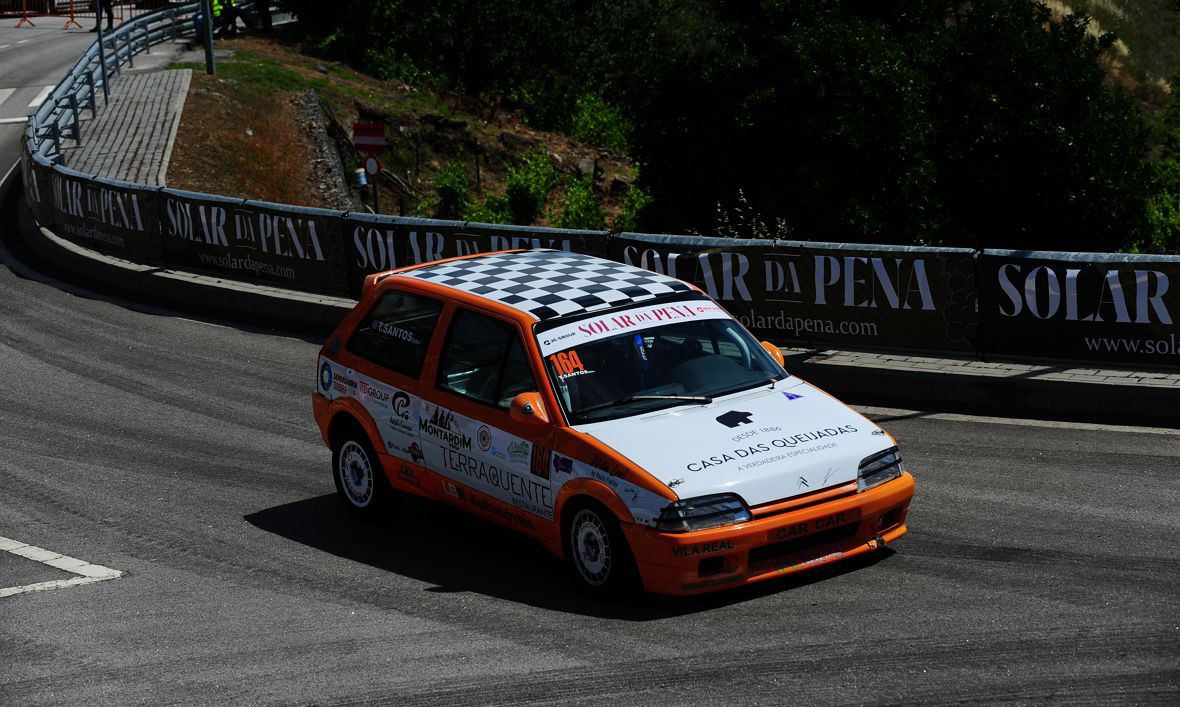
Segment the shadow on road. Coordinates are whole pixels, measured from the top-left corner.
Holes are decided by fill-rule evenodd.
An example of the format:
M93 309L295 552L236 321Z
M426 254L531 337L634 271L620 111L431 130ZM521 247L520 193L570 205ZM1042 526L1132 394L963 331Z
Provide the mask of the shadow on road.
M243 517L248 523L268 532L333 555L434 585L424 591L439 593L474 592L540 608L602 618L639 621L677 617L784 592L868 567L893 554L891 549L767 582L697 597L672 597L643 594L615 601L599 600L583 594L567 573L566 566L537 543L514 532L437 502L418 498L404 500L385 524L361 524L349 515L335 495L329 494L266 509Z

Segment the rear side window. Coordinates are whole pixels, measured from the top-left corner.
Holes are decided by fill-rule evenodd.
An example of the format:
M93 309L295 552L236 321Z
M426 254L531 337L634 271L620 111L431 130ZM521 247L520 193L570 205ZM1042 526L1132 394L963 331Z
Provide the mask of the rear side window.
M421 296L395 291L390 291L382 296L362 320L348 341L347 348L350 352L391 370L415 378L419 376L426 352L442 306L441 302Z
M534 391L538 389L516 328L505 322L466 310L456 312L443 354L439 372L438 387L478 401L506 409L513 398L520 393Z

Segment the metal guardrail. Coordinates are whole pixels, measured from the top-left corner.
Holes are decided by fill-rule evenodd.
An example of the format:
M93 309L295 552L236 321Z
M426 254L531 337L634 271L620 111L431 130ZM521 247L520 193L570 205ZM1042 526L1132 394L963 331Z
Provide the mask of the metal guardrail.
M112 79L121 75L123 67L134 68L135 55L151 51L152 46L192 32L192 16L201 4L194 2L166 8L134 18L98 39L88 47L29 120L25 135L28 152L33 159L42 164L61 164L62 140L72 140L79 145L83 140L80 111L89 110L92 118L97 115L99 95L107 90Z

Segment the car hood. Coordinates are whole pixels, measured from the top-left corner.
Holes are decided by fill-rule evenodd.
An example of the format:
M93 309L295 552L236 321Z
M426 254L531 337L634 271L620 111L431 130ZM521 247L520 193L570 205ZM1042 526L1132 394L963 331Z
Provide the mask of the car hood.
M880 428L826 393L798 379L790 378L776 384L720 398L707 405L683 405L648 414L577 426L578 431L594 436L649 472L683 498L719 493L737 493L751 507L855 481L859 464L864 458L895 445L892 439Z

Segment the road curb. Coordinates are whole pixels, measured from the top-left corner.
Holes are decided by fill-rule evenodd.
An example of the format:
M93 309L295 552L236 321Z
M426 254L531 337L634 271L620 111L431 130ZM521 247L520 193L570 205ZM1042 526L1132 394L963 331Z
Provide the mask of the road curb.
M74 277L126 296L147 300L156 305L174 305L201 310L236 320L246 319L258 324L280 326L327 335L356 304L353 300L290 291L139 264L89 250L59 237L50 230L38 225L22 198L18 213L20 237L38 257L54 264Z
M1022 417L1037 417L1180 428L1180 403L1176 389L1102 383L1075 382L1015 377L1001 377L937 371L921 372L911 370L858 367L806 360L805 356L788 356L788 367L794 373L851 404L892 407L911 406L949 411Z

